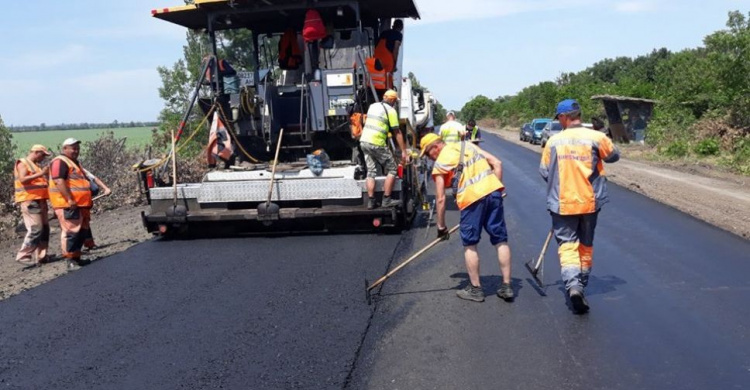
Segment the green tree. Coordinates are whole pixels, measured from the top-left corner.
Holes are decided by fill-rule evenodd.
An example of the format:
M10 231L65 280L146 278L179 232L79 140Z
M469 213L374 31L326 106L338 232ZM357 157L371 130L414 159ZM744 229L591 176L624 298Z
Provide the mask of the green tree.
M482 95L478 95L464 105L461 109L461 119L465 121L472 119L478 120L489 116L495 103L494 101Z

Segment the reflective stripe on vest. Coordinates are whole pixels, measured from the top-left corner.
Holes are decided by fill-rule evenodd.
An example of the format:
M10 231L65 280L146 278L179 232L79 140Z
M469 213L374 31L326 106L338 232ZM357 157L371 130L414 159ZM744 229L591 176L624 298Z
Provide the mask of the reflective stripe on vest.
M467 143L465 147L464 167L463 172L459 180L457 194L455 194L456 199L459 209L463 210L472 204L497 190L504 188L503 184L497 177L485 157L480 154L474 145ZM454 169L458 164L460 157L460 144L447 144L443 149L434 165L440 168L443 172Z
M14 169L14 199L16 203L27 201L49 199L47 178L43 176L32 180L30 182L24 183L19 179L19 174L17 166L19 162L26 166L29 173L34 174L40 172L41 168L33 162L25 158L17 160Z
M456 121L451 121L447 122L440 127L440 133L442 140L446 143L457 143L461 141L460 132L460 126Z
M369 143L377 146L386 147L387 134L390 129L390 122L389 117L396 114L394 110L382 103L373 103L368 110L367 116L360 141Z
M381 69L378 70L379 60L374 57L371 57L366 60L366 66L370 75L371 82L373 87L378 90L388 89L390 87L389 80L387 72L383 69L381 64Z
M66 181L66 185L74 201L80 207L92 207L92 200L90 182L80 167L67 157L63 156L58 156L52 161L60 160L68 166L68 177ZM49 198L53 208L59 209L69 207L68 202L57 187L55 180L50 180L49 185Z

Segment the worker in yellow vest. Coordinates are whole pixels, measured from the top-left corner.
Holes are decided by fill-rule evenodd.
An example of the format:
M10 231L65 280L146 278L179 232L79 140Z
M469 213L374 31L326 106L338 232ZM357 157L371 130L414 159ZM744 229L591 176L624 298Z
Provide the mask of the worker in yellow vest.
M514 294L511 284L511 253L508 244L508 236L504 216L502 193L504 186L502 182L502 164L499 159L469 142L445 143L438 135L429 133L420 140L421 156L426 156L435 162L432 173L436 186L436 207L438 238L448 239L448 230L445 220L446 198L446 187L451 185L460 213L460 234L464 250L465 260L469 281L466 287L456 292L459 298L479 302L485 299L479 276L479 259L477 248L483 228L489 234L491 243L496 249L503 281L497 291L497 296L509 302L513 300Z
M440 136L445 143L457 143L461 141L464 137L466 133L464 125L456 121L455 113L451 111L446 114L447 121L440 126Z
M479 144L482 140L481 132L476 123L475 119L471 119L467 122L466 129L466 136L465 134L466 139L475 144Z
M73 138L67 138L63 143L62 155L55 157L51 164L51 178L49 190L50 202L60 223L61 231L61 243L63 256L67 259L68 270L74 270L90 262L81 260L81 251L86 237L90 237L90 210L92 203L91 186L85 172L78 159L80 151L80 141Z
M364 154L367 172L366 184L368 196L367 209L373 209L378 206L374 196L375 186L375 180L378 164L383 167L386 174L382 207L395 207L400 205L400 201L391 198L392 189L397 175L397 166L391 151L387 146L388 133L393 131L401 152L402 163L407 161L408 155L403 136L399 129L399 115L393 107L399 98L395 90L389 90L384 93L382 102L371 104L368 109L367 116L360 140L360 146Z
M14 167L15 202L20 205L23 219L27 232L21 248L17 254L16 261L26 266L33 266L47 262L47 253L50 231L48 216L47 198L49 200L48 189L48 179L49 167L40 168L39 165L46 157L52 155L45 146L36 144L32 146L28 155L24 158L17 160Z

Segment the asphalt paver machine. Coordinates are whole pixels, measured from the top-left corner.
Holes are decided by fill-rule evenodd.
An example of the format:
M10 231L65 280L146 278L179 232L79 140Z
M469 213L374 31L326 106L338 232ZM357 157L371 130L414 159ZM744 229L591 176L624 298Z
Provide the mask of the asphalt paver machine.
M367 63L374 55L374 46L380 33L389 27L395 18L420 18L416 5L412 0L195 0L192 4L151 11L154 17L206 34L211 45L184 120L195 110L202 110L212 131L215 166L197 183L154 180L156 170L168 168L170 163L143 162L138 166L150 206L143 214L143 222L150 232L165 234L185 231L197 227L220 227L243 231L260 232L310 230L341 230L401 229L407 227L423 202L419 182L421 163L417 158L400 166L392 197L402 201L399 207L366 209L365 164L351 129L353 113L366 113L369 105L380 102L383 90L382 79L377 81ZM425 94L412 88L408 78L403 78L400 70L404 55L403 48L394 73L387 75L387 87L399 91L400 128L410 149L416 152L420 131L420 112L425 110ZM217 47L226 31L242 29L251 34L253 44L246 48L254 63L244 69L218 58ZM311 42L305 40L303 29L309 10L314 10L327 28L325 37ZM376 197L382 197L385 176L380 171L376 178ZM275 207L259 212L264 202L272 202ZM397 162L400 154L391 140L390 145ZM290 67L289 58L280 56L281 52L295 56ZM290 51L290 42L298 46Z

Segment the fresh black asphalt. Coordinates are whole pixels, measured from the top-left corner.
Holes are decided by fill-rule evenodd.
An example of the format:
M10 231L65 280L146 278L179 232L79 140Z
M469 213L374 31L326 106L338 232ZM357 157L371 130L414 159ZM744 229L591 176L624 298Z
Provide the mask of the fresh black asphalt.
M0 303L0 389L279 389L298 388L321 389L495 389L739 389L750 388L750 242L622 188L610 185L612 199L600 216L595 245L595 265L587 296L593 310L583 317L571 314L561 289L554 242L546 258L547 297L541 297L532 287L522 263L537 255L550 224L544 208L544 187L537 173L539 155L491 136L483 146L503 160L508 194L505 204L513 257L516 302L505 303L493 295L499 281L497 261L489 242L480 243L482 282L488 300L482 303L459 301L454 292L466 278L459 241L456 236L413 263L379 289L371 307L365 301L364 278L374 279L434 238L434 226L427 237L421 227L396 235L317 235L270 238L244 237L182 241L150 241ZM448 221L455 225L459 213L449 210Z

